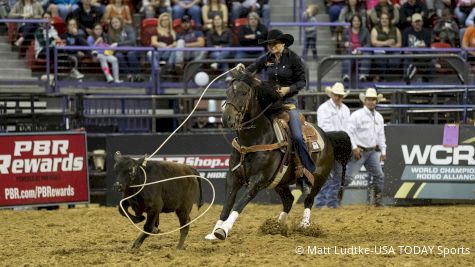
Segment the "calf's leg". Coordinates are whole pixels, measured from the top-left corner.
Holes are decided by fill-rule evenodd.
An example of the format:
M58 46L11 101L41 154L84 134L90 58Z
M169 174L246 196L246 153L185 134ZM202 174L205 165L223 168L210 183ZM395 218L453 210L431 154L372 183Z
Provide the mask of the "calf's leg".
M180 225L180 227L190 222L190 215L189 217L190 210L180 209L181 210L177 210L176 213L179 219ZM184 243L189 231L189 225L180 229L180 237L179 242L177 246L177 249L183 249Z
M144 226L144 231L147 232L152 233L156 232L156 224L158 227L159 213L159 212L152 209L147 214L147 218L146 222ZM136 251L139 250L140 247L144 241L149 235L149 234L144 233L140 233L136 239L133 244L132 249Z

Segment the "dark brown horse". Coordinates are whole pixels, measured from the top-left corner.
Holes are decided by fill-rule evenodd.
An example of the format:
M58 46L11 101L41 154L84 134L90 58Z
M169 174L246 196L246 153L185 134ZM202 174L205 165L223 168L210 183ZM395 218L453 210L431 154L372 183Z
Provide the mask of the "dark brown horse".
M206 236L206 240L217 238L225 240L235 221L244 208L261 190L269 187L273 182L276 175L282 167L281 162L286 154L281 151L278 142L269 113L276 113L275 108L279 109L282 105L282 99L274 93L276 88L266 82L262 82L246 71L234 72L233 79L227 91L226 105L222 116L224 125L237 133L237 142L240 147L255 148L261 148L265 145L273 144L274 149L258 150L252 150L244 154L236 149L232 150L229 164L230 168L226 180L225 202L220 217L215 226L212 233ZM304 203L305 208L301 226L306 227L310 226L310 212L315 197L325 182L334 165L335 160L340 161L344 167L351 156L351 144L348 135L343 132L324 133L320 128L316 128L324 143L324 148L316 153L312 153L312 157L317 167L316 172L312 174L315 178L311 193L306 196ZM294 161L290 159L288 168L282 178L274 188L282 199L283 209L278 219L280 223L285 223L294 201L294 197L291 193L289 185L296 183L297 178L294 171ZM236 201L237 191L245 185L245 190L241 197Z

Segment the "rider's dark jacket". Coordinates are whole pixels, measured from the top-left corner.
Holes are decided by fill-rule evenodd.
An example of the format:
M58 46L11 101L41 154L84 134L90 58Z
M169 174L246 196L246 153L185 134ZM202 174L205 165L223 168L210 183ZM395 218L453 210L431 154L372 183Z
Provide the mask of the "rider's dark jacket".
M279 62L276 62L276 58L274 54L268 52L264 55L260 57L253 63L246 68L250 72L266 70L268 81L272 81L282 87L290 87L290 92L285 97L284 102L289 103L296 104L297 101L295 96L299 91L305 87L306 83L305 67L304 64L299 56L288 48L284 48Z

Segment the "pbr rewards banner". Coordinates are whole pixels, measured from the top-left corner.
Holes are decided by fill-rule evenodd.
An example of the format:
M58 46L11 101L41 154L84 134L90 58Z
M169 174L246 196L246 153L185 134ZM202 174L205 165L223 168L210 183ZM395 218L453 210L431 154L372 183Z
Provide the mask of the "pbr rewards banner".
M86 147L86 136L83 132L71 133L45 133L5 135L0 135L0 207L28 205L50 205L62 203L89 202Z
M443 144L444 136L444 125L421 125L413 126L398 125L385 127L388 149L385 170L385 194L396 199L461 199L471 200L475 199L475 127L467 126L460 126L458 133L455 137L456 143L449 146Z

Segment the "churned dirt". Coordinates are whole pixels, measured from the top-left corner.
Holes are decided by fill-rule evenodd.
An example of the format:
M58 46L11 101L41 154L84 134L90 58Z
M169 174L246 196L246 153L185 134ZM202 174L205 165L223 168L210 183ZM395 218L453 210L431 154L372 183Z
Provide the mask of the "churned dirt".
M280 214L281 207L276 205L249 205L238 219L226 241L205 241L204 237L213 227L222 206L215 206L202 218L192 226L183 251L174 250L180 233L146 239L139 252L132 252L130 248L138 232L124 217L120 216L116 208L92 207L63 208L54 211L36 210L17 211L0 209L0 227L1 231L0 264L4 266L89 266L93 265L114 266L396 266L475 266L475 206L388 207L380 208L361 206L349 206L336 210L332 209L312 210L312 227L306 230L298 229L298 223L303 212L301 204L293 208L286 227L281 227L272 220ZM172 230L179 225L174 214L165 214L161 216L160 228L162 232ZM206 209L206 205L199 211L193 209L193 218Z

